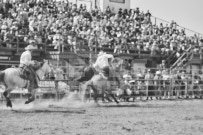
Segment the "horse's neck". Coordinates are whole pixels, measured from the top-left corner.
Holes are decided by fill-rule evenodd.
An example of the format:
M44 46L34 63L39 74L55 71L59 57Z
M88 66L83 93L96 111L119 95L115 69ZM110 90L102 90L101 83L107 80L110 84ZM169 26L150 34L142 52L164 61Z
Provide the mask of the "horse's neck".
M41 79L42 79L45 74L45 73L42 69L38 69L36 72L36 73L41 81Z

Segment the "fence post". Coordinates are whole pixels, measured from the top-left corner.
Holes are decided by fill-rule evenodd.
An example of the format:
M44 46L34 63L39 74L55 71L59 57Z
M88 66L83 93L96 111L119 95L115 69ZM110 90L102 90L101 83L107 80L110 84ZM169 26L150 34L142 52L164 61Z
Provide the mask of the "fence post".
M19 37L17 37L17 40L16 51L19 52Z
M146 87L147 85L146 90L146 95L148 99L148 89L149 83L149 79L147 79L147 82Z
M171 69L169 73L170 75L170 88L168 89L172 89L170 91L170 98L175 96L172 94L174 93L173 90L173 77L171 73Z
M193 90L194 86L194 76L192 71L192 86L191 84L192 97L193 99L194 93L194 88Z
M186 100L188 97L188 81L189 83L188 78L186 78L186 86L185 90Z
M56 100L59 100L59 91L58 80L53 81L55 82L56 95L56 98L55 96Z

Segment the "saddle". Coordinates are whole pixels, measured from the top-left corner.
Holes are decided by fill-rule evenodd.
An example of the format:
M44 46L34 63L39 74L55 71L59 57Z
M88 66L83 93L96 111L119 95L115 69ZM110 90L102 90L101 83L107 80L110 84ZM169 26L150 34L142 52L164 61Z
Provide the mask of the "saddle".
M19 74L22 79L29 80L28 75L29 77L29 70L25 65L24 67L20 67L20 74Z

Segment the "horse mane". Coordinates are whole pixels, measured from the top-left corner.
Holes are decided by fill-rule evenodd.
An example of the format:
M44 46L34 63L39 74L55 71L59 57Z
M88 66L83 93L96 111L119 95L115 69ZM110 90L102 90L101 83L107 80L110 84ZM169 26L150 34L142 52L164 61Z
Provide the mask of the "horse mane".
M42 67L43 66L45 62L40 62L40 66Z
M46 62L35 62L34 66L33 64L32 67L35 71L36 71L41 68L44 64Z
M113 61L112 63L113 67L116 72L120 72L122 65L124 61L123 59L116 57Z

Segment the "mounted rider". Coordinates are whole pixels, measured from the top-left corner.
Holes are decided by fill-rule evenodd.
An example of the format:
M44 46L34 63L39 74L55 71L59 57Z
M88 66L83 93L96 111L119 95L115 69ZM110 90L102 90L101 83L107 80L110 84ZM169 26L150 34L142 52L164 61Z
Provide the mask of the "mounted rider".
M112 63L114 59L114 56L111 54L107 54L106 52L102 51L99 52L96 62L93 64L93 66L98 72L103 74L104 76L109 77L110 73L109 75L110 71L110 67L112 67Z
M25 50L21 55L20 59L20 63L19 67L22 69L21 72L21 77L24 79L26 79L30 81L30 84L28 90L29 90L33 89L38 88L37 80L36 78L36 74L33 68L36 63L35 62L37 61L33 61L32 58L32 52L37 49L37 46L34 46L33 42L34 44L34 42L35 41L31 40L29 45L26 47L25 48L26 52Z

